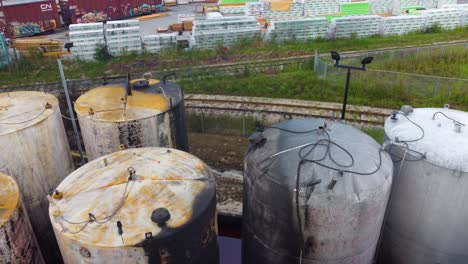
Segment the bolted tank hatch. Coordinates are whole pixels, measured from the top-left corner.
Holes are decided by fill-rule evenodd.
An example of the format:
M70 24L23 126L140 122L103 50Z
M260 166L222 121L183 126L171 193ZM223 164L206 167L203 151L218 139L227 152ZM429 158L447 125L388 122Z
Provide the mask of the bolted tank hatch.
M206 211L210 201L215 195L214 177L208 167L199 159L187 153L177 150L162 148L139 148L118 152L102 157L91 162L72 173L57 187L54 195L51 199L49 211L52 223L58 237L62 237L94 247L104 248L109 247L139 246L150 237L156 239L176 233L179 228L188 225Z
M85 117L90 118L96 121L111 122L119 122L137 120L155 116L168 110L169 106L168 100L163 94L149 93L133 89L131 95L126 95L128 89L123 85L108 85L95 88L87 92L78 98L75 103L75 110L80 117Z
M11 216L18 206L19 200L19 189L15 181L9 176L5 175L0 172L0 228L9 220Z
M0 93L0 135L4 135L10 133L29 127L44 120L53 113L58 106L57 100L53 95L41 92L29 91L18 91L20 92L4 93Z

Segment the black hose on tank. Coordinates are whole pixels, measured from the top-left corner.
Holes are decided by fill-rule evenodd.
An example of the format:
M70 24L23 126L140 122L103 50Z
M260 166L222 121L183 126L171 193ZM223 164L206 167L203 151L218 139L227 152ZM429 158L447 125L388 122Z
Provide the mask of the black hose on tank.
M130 73L128 73L127 76L127 83L126 90L127 96L131 96L132 94L132 86L130 82Z

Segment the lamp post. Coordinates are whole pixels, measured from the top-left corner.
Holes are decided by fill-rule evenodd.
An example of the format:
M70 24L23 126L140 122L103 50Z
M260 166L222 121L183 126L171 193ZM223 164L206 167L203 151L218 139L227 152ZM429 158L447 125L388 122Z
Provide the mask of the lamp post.
M331 51L331 56L334 61L335 61L334 66L335 67L340 68L347 69L347 75L345 89L344 97L341 115L341 119L343 120L345 119L345 115L348 97L349 89L349 85L351 74L351 70L367 71L366 70L366 65L371 63L373 59L373 57L368 57L364 58L361 62L362 66L360 67L356 66L342 65L339 63L341 59L341 57L339 53L334 51Z

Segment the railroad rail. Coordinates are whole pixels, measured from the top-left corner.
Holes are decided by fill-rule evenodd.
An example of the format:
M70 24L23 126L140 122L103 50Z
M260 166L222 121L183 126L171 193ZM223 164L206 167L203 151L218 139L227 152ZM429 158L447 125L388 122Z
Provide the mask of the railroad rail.
M342 105L338 103L322 102L299 100L250 97L212 95L187 94L185 97L185 105L186 111L191 114L198 114L214 116L227 116L236 117L247 116L266 121L268 123L274 123L287 118L295 118L312 117L332 119L340 119ZM379 126L383 126L386 119L390 115L392 110L388 109L349 105L347 109L347 117L345 121L362 125Z

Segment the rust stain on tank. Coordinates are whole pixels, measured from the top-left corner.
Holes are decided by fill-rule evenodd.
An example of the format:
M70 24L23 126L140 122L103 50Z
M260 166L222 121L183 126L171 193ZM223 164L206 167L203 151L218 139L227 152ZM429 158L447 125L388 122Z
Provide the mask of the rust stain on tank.
M157 85L160 83L160 80L154 79L150 79L148 80L147 80L150 86ZM144 81L147 79L143 79L139 78L141 79L134 79L130 81L130 85L131 83L132 85L139 81Z
M162 148L141 148L126 150L105 156L87 164L67 177L58 187L64 194L62 200L54 200L51 204L49 210L52 223L58 234L74 241L84 241L88 244L98 247L111 247L135 245L143 240L147 232L151 231L154 237L162 230L157 224L151 221L151 212L158 208L165 208L170 212L171 217L166 224L168 228L176 228L184 225L192 218L195 201L195 197L206 190L209 186L214 185L214 178L200 159L189 154L176 150L170 150ZM118 236L116 224L117 220L122 223L123 233L122 237ZM130 166L134 169L135 173L129 182ZM90 221L89 212L99 221ZM103 166L105 158L107 166Z
M17 91L19 92L7 93L0 93L0 135L4 135L10 133L29 127L44 120L53 113L58 106L58 101L53 95L41 92L27 91ZM46 103L52 104L51 108L46 109Z
M117 122L135 120L154 116L160 113L167 111L169 107L168 101L163 95L157 94L146 93L134 90L132 91L132 95L127 97L126 111L124 113L124 100L126 92L126 87L122 85L111 85L98 87L87 92L83 95L79 97L75 103L75 109L79 116L86 116L95 120L107 122ZM91 108L95 114L90 115L89 112Z
M0 173L0 227L3 226L5 222L9 220L13 212L17 209L19 202L19 190L17 185L12 178Z

